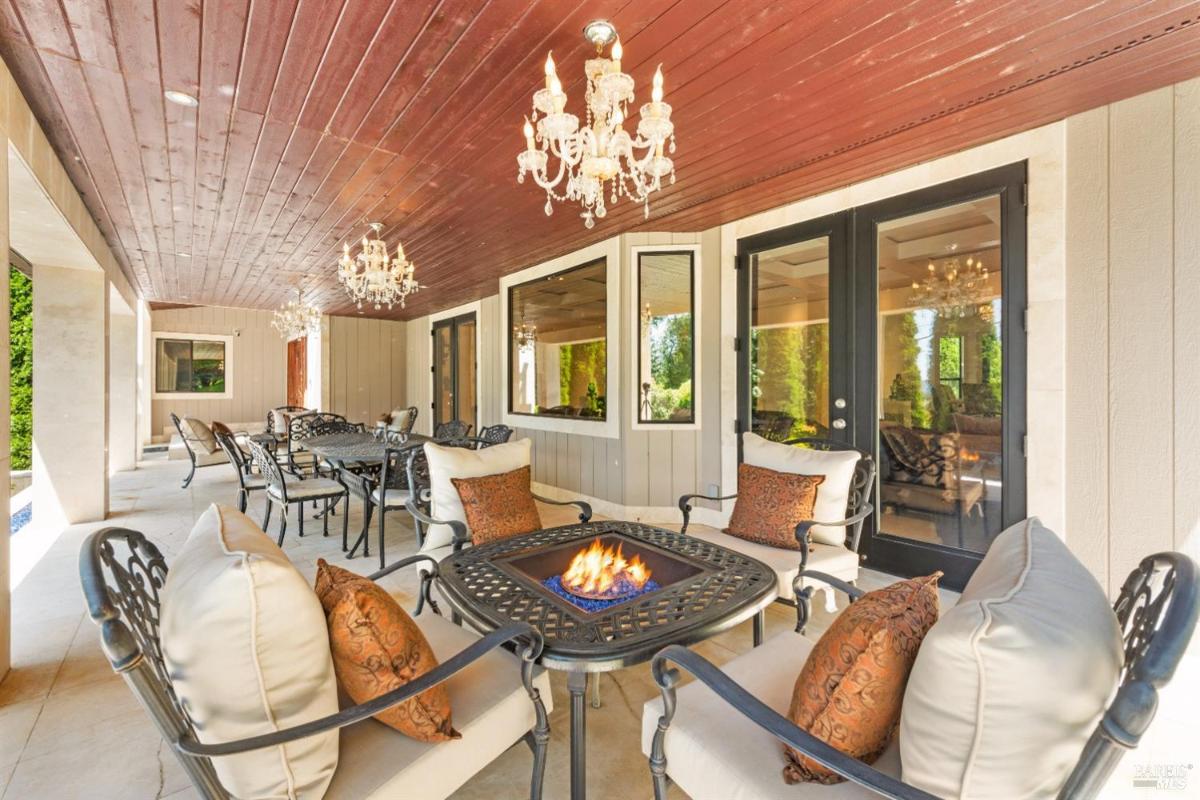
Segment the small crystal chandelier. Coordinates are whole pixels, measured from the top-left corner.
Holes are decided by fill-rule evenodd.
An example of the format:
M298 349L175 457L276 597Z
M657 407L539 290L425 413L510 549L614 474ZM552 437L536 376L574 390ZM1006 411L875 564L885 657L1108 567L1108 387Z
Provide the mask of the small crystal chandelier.
M343 255L338 263L338 279L361 311L364 302L372 303L377 311L385 304L390 310L396 302L404 309L407 296L414 294L422 287L414 278L415 265L406 259L401 243L396 243L396 257L389 258L387 244L379 237L383 227L382 223L372 222L369 226L375 235L373 239L364 236L361 249L356 257L351 258L349 243L344 244Z
M537 328L528 324L523 322L520 326L514 326L513 331L514 340L521 352L530 352L535 347L537 336Z
M923 280L912 282L912 300L915 305L933 309L942 317L948 319L962 319L966 317L991 313L990 303L992 292L988 284L989 272L982 262L972 257L966 259L965 265L955 256L943 261L940 267L931 261L927 268L927 274ZM956 245L950 245L950 251L956 250Z
M649 302L646 302L641 312L641 320L644 327L649 327L654 319Z
M319 331L321 320L321 313L316 307L303 303L299 287L296 289L296 299L290 300L273 314L272 325L286 341L291 341Z
M670 104L663 103L663 78L661 65L654 74L651 102L641 106L636 139L622 127L634 97L634 78L621 71L622 48L612 23L596 20L584 28L584 36L595 45L597 56L586 61L585 124L581 127L579 117L564 111L567 99L550 53L545 64L545 86L533 94L533 112L524 123L525 150L518 154L518 182L523 183L527 172L546 193L545 214L553 214L552 200L581 203L584 224L588 229L607 214L606 192L609 204L615 204L622 195L642 204L648 219L650 194L660 189L663 177L669 175L672 184L676 178L672 159L664 155L664 145L669 141L669 152L676 151ZM552 178L547 169L551 154L557 159L557 169ZM603 48L612 43L611 58L603 57Z

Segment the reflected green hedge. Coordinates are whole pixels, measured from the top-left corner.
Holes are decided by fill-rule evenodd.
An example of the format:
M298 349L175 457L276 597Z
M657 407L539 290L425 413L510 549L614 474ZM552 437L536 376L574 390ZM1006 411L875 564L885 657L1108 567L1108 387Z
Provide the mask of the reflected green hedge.
M32 366L33 352L32 281L16 269L10 268L10 373L11 427L10 451L11 470L31 469L32 427Z

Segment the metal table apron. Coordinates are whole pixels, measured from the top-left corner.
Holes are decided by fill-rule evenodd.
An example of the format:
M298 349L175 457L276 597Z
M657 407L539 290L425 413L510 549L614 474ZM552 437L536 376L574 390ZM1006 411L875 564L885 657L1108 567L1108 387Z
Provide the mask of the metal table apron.
M486 633L515 619L533 625L545 636L545 646L539 661L546 668L566 671L571 713L571 799L586 800L586 694L588 674L612 671L645 662L667 644L693 644L742 623L773 602L777 592L775 571L761 562L715 544L680 533L638 523L615 521L600 521L550 528L449 554L439 563L439 593L473 628ZM589 613L558 597L504 563L516 553L579 539L582 546L595 536L616 533L686 558L705 567L698 574L598 612Z

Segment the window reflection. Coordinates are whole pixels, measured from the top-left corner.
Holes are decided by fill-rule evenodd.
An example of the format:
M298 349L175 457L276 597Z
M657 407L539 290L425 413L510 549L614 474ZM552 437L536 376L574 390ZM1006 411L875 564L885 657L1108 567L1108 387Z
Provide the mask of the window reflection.
M1001 527L1002 465L1001 215L998 195L888 221L878 226L879 322L880 499L883 507L879 529L884 533L983 553Z
M692 251L640 253L638 257L638 344L638 405L640 422L690 423L694 421L694 308L693 255Z
M157 393L224 393L226 385L226 365L225 342L208 340L187 340L158 338L156 342L155 373L155 385Z
M605 258L578 267L511 287L509 291L510 347L510 411L515 414L562 416L601 421L606 418L607 388L607 267Z

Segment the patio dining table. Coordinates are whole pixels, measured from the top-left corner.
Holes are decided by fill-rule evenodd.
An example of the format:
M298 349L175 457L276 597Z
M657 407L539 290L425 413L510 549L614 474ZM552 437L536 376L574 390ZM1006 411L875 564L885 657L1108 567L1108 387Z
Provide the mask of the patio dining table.
M758 560L695 537L635 522L597 521L546 529L461 550L439 561L437 583L440 594L466 622L483 634L515 621L530 624L542 634L545 643L538 663L547 668L566 671L570 702L570 800L586 799L586 720L585 697L589 673L612 671L649 661L660 649L671 644L689 645L704 640L751 618L776 599L776 572ZM639 552L663 582L657 589L588 611L550 588L566 557L595 538L621 543L627 556Z
M420 434L410 433L401 441L387 441L377 438L373 432L348 432L317 436L298 442L299 446L342 470L346 464L355 463L373 465L381 464L388 449L401 449L436 440L431 437Z

